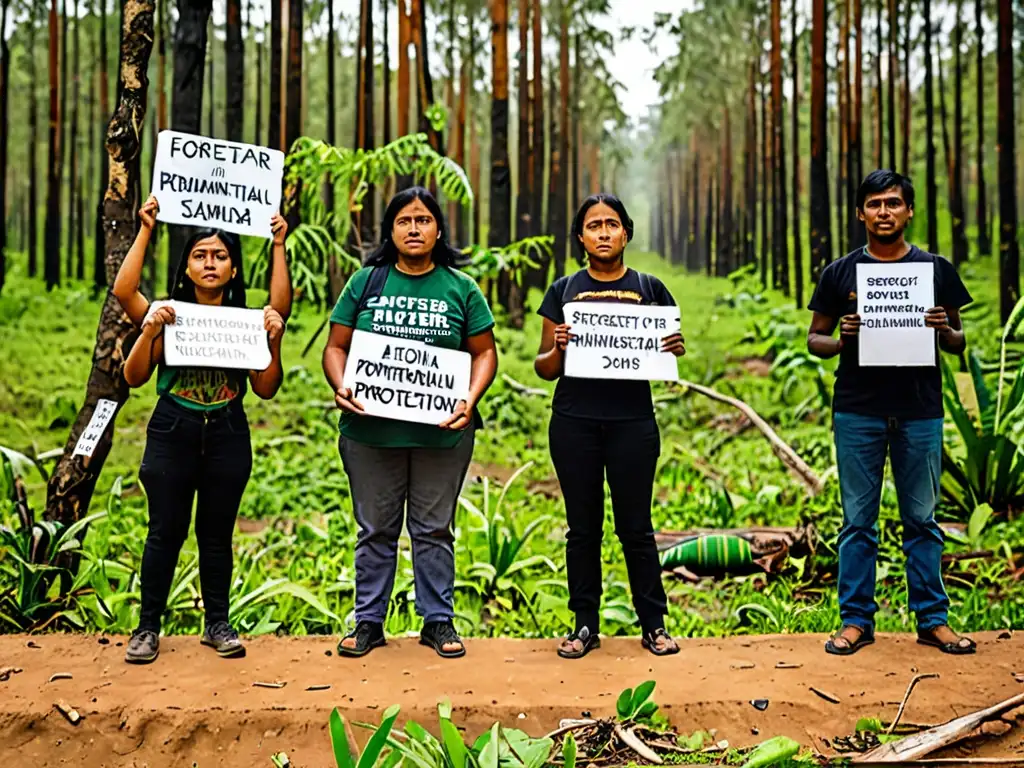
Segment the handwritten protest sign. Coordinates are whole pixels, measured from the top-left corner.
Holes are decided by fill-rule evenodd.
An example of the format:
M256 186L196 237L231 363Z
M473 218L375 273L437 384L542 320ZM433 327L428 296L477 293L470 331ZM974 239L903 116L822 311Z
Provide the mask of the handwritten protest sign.
M190 302L165 301L151 303L149 313L166 304L174 309L176 317L175 323L164 328L164 360L169 367L208 367L263 371L271 364L271 354L262 310L202 305Z
M471 360L470 353L431 346L419 341L407 340L356 330L353 335L345 370L344 384L369 415L404 421L438 425L453 414L459 401L467 399L469 391Z
M159 132L151 192L159 201L158 219L168 223L210 227L245 235L272 237L270 223L272 215L279 210L284 162L284 154L280 151L242 143L218 140L166 130Z
M106 428L116 412L118 405L116 401L103 398L99 398L90 421L81 435L73 452L73 456L81 455L87 457L92 456Z
M673 354L661 352L662 339L680 331L680 312L678 307L642 306L602 302L570 302L564 306L564 315L574 337L567 350L564 375L579 378L652 380L678 380L677 360Z
M933 263L869 264L857 264L857 296L861 325L859 333L859 364L866 367L888 366L903 367L936 365L935 330L926 327L924 317L926 310L934 306L934 267Z

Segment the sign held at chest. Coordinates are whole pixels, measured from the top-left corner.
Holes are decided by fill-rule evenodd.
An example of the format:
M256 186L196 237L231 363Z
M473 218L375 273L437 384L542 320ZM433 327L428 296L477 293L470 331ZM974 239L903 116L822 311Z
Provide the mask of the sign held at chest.
M159 201L158 219L168 223L220 229L244 235L272 237L270 221L280 204L284 159L282 151L166 130L159 132L151 192Z
M466 352L431 346L425 343L354 330L346 364L343 385L352 391L352 397L362 405L368 415L397 420L436 425L451 417L460 401L468 399L472 357Z
M200 305L192 302L167 301L152 303L147 314L164 305L169 305L174 309L176 317L174 325L166 326L164 332L164 362L170 367L196 367L263 371L270 366L271 356L262 310Z
M563 308L565 321L571 328L572 339L566 352L565 375L576 378L646 380L678 380L677 360L673 354L660 351L663 339L680 331L680 312L677 306L636 306L607 302L569 302Z
M936 365L935 331L925 325L925 312L934 305L934 265L929 263L876 264L857 263L857 290L858 312L861 318L858 345L859 364L863 367L924 367Z

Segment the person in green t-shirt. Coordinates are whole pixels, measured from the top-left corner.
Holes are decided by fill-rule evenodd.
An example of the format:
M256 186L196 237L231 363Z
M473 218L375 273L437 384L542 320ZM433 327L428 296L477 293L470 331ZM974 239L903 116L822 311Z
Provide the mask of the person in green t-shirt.
M290 313L292 294L284 243L288 224L277 214L271 219L273 263L269 302L262 312L272 358L269 367L262 371L207 368L173 368L163 364L164 327L176 323L172 305L152 306L139 289L145 255L156 221L158 202L152 195L140 209L141 228L119 271L112 292L140 332L125 362L123 376L130 387L142 387L158 367L158 403L148 424L146 446L138 475L148 497L149 522L141 568L141 607L139 623L128 644L126 662L138 664L153 662L159 653L160 628L181 547L187 537L195 501L195 524L205 621L202 643L215 649L221 657L243 656L246 650L228 620L229 595L233 565L231 542L239 505L251 471L252 457L248 423L241 403L248 385L259 398L274 397L282 382L281 345L285 320ZM196 231L186 243L177 267L170 298L176 302L242 308L247 305L240 239L232 233L206 229Z
M360 529L355 552L356 582L356 628L337 645L340 656L362 656L385 643L383 625L394 582L398 542L405 511L412 544L417 613L425 620L420 639L443 657L463 656L466 650L453 625L454 553L452 527L458 496L472 456L477 405L494 378L497 366L493 316L475 281L454 269L458 253L448 242L446 223L438 203L428 190L415 186L396 195L388 204L381 228L382 243L364 268L350 278L332 313L330 336L323 355L323 368L341 412L339 449L350 484L354 512ZM354 330L423 342L427 345L468 352L472 360L468 400L460 401L451 415L436 426L370 416L342 383Z

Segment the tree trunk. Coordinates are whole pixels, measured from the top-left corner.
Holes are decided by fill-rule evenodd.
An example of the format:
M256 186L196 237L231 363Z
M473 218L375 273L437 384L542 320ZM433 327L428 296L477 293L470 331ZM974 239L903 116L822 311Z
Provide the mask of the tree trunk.
M68 31L69 27L68 0L61 0L61 23L58 42L60 60L59 105L58 147L57 160L58 165L57 180L62 187L65 183L65 164L70 143L68 135L69 127L67 102L70 83L69 72L69 61L70 49ZM69 279L73 277L73 265L71 249L67 248L64 256L65 262L64 273ZM73 203L73 194L69 188L68 197L68 231L72 231ZM56 240L58 249L60 248L60 237Z
M1012 0L998 0L997 34L998 92L997 142L1000 234L1000 315L1002 323L1006 323L1020 295L1020 283L1015 153L1013 29L1013 15Z
M460 72L459 89L457 103L453 160L460 166L466 169L466 141L467 105L471 86L470 79L473 62L465 54L465 50L460 47ZM459 204L456 208L456 212L453 230L453 241L467 246L470 241L470 234L467 230L466 214L466 205ZM480 190L473 188L474 199L479 194Z
M953 153L950 209L951 207L953 243L953 264L957 267L968 258L968 253L965 226L965 210L963 188L963 135L962 72L961 49L963 33L962 22L962 0L956 0L956 25L954 31L954 94Z
M837 235L839 239L839 253L844 254L848 251L850 226L849 219L852 213L848 208L847 179L849 168L849 133L850 121L849 52L850 0L842 0L843 6L839 22L840 48L840 61L837 69L838 111L838 131L836 173L837 217Z
M897 170L895 90L899 80L899 70L897 50L898 42L898 23L897 0L888 0L888 20L889 26L887 43L888 61L888 77L886 87L889 166L892 170Z
M268 33L265 17L261 15L262 29L265 37L261 40L256 38L254 33L254 42L256 46L257 60L257 71L255 85L255 113L253 142L256 146L261 144L263 120L263 99L266 86L264 82L264 50ZM250 5L250 27L255 29L252 24L252 5Z
M719 210L719 215L721 238L718 244L718 257L721 263L716 265L715 274L725 276L735 268L733 257L733 247L734 239L733 234L735 223L733 219L732 132L729 108L725 107L723 111L723 123L721 165L722 172L721 203Z
M215 117L216 111L214 89L215 79L214 62L215 56L214 45L215 39L212 12L208 21L207 46L205 58L207 67L206 84L208 90L207 101L207 114L208 118L207 135L211 138L215 137Z
M445 154L444 140L441 131L434 129L426 115L426 110L435 103L429 59L429 41L426 23L426 15L425 0L411 0L412 14L411 21L417 59L418 107L420 130L428 135L432 147L441 154ZM503 0L506 10L506 20L508 0Z
M157 122L159 132L168 128L168 122L166 83L166 51L167 29L167 0L157 0L157 100Z
M245 87L244 64L244 33L242 21L242 0L226 0L225 57L225 136L230 141L243 142Z
M903 82L902 124L903 132L901 173L910 175L910 132L912 112L911 107L910 63L911 49L911 25L913 17L913 0L903 0L905 11L904 36L904 60L902 72Z
M38 68L36 62L36 31L38 2L32 2L30 6L28 48L33 54L29 56L30 91L29 98L29 132L30 138L28 151L29 173L28 204L28 214L27 218L28 234L27 250L28 254L28 273L30 278L35 278L38 273L38 102L37 94L38 84ZM4 98L4 106L8 103Z
M104 223L104 201L109 171L109 156L105 146L100 155L99 190L95 219L94 244L94 263L93 267L94 289L97 293L107 287L105 263L106 245L106 235ZM99 18L99 97L101 118L105 127L111 118L109 95L108 49L106 28L107 24L107 0L96 0Z
M773 177L770 144L769 138L771 131L767 107L767 86L762 72L760 93L762 156L761 210L761 235L760 239L761 255L760 271L762 288L768 289L769 285L769 265L771 260L769 256L769 212L771 208L771 192L773 184Z
M757 145L757 95L756 80L757 74L756 61L751 60L747 110L747 128L745 160L746 171L744 192L745 196L745 226L744 249L744 264L756 264L755 240L757 221L758 154Z
M302 81L303 59L303 37L304 29L302 0L288 0L287 92L285 122L284 151L290 150L291 146L302 135ZM295 229L293 224L290 228Z
M567 188L569 112L568 107L569 64L568 59L568 27L567 12L563 4L564 0L553 0L554 17L559 21L560 38L558 78L557 87L553 76L550 91L552 104L551 119L551 153L549 207L550 230L554 237L553 253L556 279L564 274L566 269L567 231L566 213L567 203L565 192ZM556 119L554 105L555 93L559 95L559 106ZM570 249L575 248L575 244L569 244Z
M401 0L398 4L398 58L397 91L398 102L397 107L397 131L399 138L409 134L410 100L410 75L409 46L411 42L412 35L409 18L406 12L406 3ZM473 33L473 26L471 21L471 38Z
M10 49L6 35L8 15L10 0L3 0L0 15L0 217L4 217L7 210L7 190L9 115L8 111L10 82ZM7 219L0 221L0 293L5 286L6 274ZM30 56L34 56L34 50L30 48Z
M848 99L849 135L846 182L848 240L850 250L861 247L865 244L864 228L856 214L856 191L862 177L863 156L862 135L863 112L862 105L863 83L863 33L862 0L853 0L853 22L855 38L855 49L853 57L853 95Z
M928 248L931 253L938 253L939 246L938 237L938 211L936 173L936 150L934 142L934 100L933 77L931 0L924 0L923 5L925 77L924 83L926 123L925 135L926 153L926 186L927 228Z
M57 0L51 0L49 15L49 38L48 61L49 87L49 119L47 185L47 207L44 227L45 235L45 255L44 272L47 288L51 289L60 285L61 277L60 246L61 221L60 214L60 187L61 183L59 162L60 148L59 142L60 138L59 86L58 78L59 32Z
M542 28L543 12L541 0L532 0L533 68L533 79L532 156L534 185L531 191L532 208L531 213L536 234L543 232L544 170L546 166L545 153L545 126L543 60L543 37ZM549 269L549 257L544 257L541 262L542 272L541 288L546 287L546 281Z
M80 89L80 51L79 47L80 39L78 11L78 4L75 0L72 6L72 13L74 17L74 27L72 41L73 72L71 85L72 91L71 119L69 133L70 161L69 167L68 220L69 225L66 243L69 278L73 275L78 279L84 279L84 257L81 253L75 259L75 247L77 243L77 225L76 214L79 206L76 196L79 186L79 140L78 136ZM69 84L65 82L64 86L66 90Z
M985 176L985 80L983 46L984 35L983 16L983 0L975 0L976 114L976 167L977 177L976 210L978 248L980 255L991 255L992 245L988 223L988 215L987 192Z
M570 117L570 133L567 135L572 137L572 168L571 179L572 187L571 194L567 194L568 208L573 211L580 205L582 184L581 149L583 142L583 127L580 119L581 85L580 37L578 32L574 37L574 46L575 52L572 79ZM591 187L595 183L591 179Z
M797 0L793 0L791 23L791 64L793 75L793 89L791 111L793 154L793 178L791 195L793 203L793 230L794 248L793 259L796 306L803 309L803 256L800 202L801 154L799 125L800 93L799 70L800 69L799 40L797 32L798 10Z
M283 90L283 22L282 7L285 0L270 0L270 75L268 109L268 134L267 147L284 151L282 116L283 112L282 96ZM177 71L177 63L174 70Z
M699 270L699 260L702 249L701 233L700 188L701 173L700 164L700 155L696 139L695 131L691 136L691 150L693 158L692 183L692 214L690 222L688 253L689 260L687 268L691 271Z
M109 181L104 200L104 222L109 250L106 255L107 283L112 282L134 239L137 208L140 202L133 194L138 182L130 176L138 168L139 136L136 126L145 118L148 81L146 72L154 38L154 0L124 0L120 58L119 104L107 130L106 144L109 155ZM129 391L122 374L126 336L134 329L114 295L108 293L101 313L84 403L73 425L62 456L49 479L44 518L70 524L86 515L99 476L112 444L116 414L103 432L91 457L72 455L78 439L90 421L100 399L112 400L120 406L127 400Z
M771 9L772 40L771 61L771 90L773 141L772 149L773 159L774 212L772 236L773 241L774 285L782 288L784 295L789 296L790 292L788 269L789 252L786 202L787 192L784 134L781 25L781 0L772 0Z
M885 138L884 127L884 103L882 70L883 48L882 13L882 5L886 0L875 0L878 4L876 8L875 53L874 61L875 65L875 95L874 99L875 109L874 118L875 136L874 140L875 156L875 168L884 168L884 142ZM863 178L863 167L860 178Z
M383 123L382 130L382 146L385 146L391 142L392 138L391 69L390 62L390 42L388 21L390 0L380 0L380 8L382 20L382 38L384 42L382 46L382 119Z
M331 146L336 146L336 127L337 121L336 98L336 34L334 20L335 15L334 0L327 0L328 33L326 49L327 53L327 85L326 92L327 98L326 131L326 141ZM333 184L328 183L325 187L325 200L328 201L327 208L328 212L333 212L334 207L333 203L334 193Z
M530 146L529 91L528 65L530 17L530 0L519 0L518 6L519 38L519 50L517 56L518 78L518 151L516 213L516 239L522 239L532 234L532 224L529 205L530 193L528 181L531 161Z
M812 39L810 128L811 132L810 215L811 278L816 284L822 270L832 259L831 235L831 212L827 164L828 117L827 90L826 36L827 24L826 0L813 0L811 31Z
M373 0L360 0L359 35L354 58L356 70L356 102L354 147L358 149L372 149L374 145L374 67ZM373 188L370 186L364 199L363 212L352 212L351 246L357 246L371 242L375 207Z
M511 210L511 187L508 145L508 114L509 82L507 41L508 25L508 0L491 0L492 46L491 165L491 187L488 243L492 247L502 247L510 243ZM506 305L513 328L521 328L523 323L522 305L513 282Z
M212 7L212 0L178 0L178 18L174 30L173 74L171 114L171 130L194 134L201 133L204 75L204 60L207 48L207 29ZM180 225L168 225L168 256L166 282L167 293L171 294L180 256L192 228Z

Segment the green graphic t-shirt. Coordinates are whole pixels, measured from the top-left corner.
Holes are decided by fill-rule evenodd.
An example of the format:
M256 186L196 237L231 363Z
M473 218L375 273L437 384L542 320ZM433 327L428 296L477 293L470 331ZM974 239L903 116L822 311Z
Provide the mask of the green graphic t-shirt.
M363 268L350 278L330 317L332 323L382 335L420 341L429 345L452 349L463 349L466 338L486 332L494 326L494 320L483 294L471 278L453 269L438 266L423 275L408 275L391 266L379 297L370 297L360 312L359 305L373 268ZM342 413L339 426L342 434L351 440L377 447L409 447L450 448L456 445L462 434L435 426L362 415Z
M246 387L246 375L244 371L230 371L213 368L176 368L162 365L158 373L157 382L157 393L162 396L166 395L180 405L191 410L210 411L224 407L244 395Z

